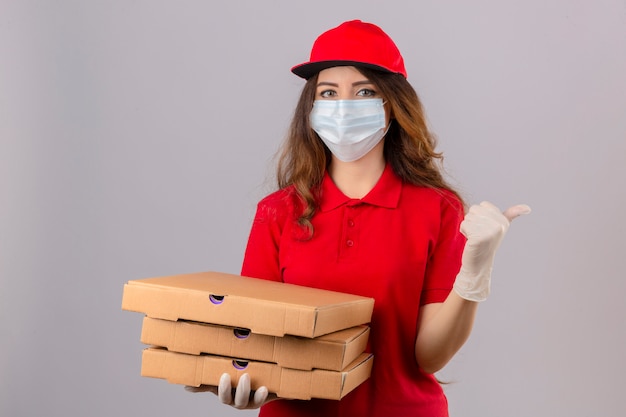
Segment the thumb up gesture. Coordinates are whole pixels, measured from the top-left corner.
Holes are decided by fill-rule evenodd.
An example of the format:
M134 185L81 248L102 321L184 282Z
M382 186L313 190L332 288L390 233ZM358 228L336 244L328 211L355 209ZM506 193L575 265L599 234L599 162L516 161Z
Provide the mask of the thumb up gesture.
M460 226L460 231L467 239L462 258L462 263L460 271L456 278L453 288L464 299L477 302L483 301L488 297L490 290L491 273L496 252L513 219L521 215L530 213L530 207L526 205L519 205L513 206L502 212L495 206L487 201L480 204L472 206L469 210Z

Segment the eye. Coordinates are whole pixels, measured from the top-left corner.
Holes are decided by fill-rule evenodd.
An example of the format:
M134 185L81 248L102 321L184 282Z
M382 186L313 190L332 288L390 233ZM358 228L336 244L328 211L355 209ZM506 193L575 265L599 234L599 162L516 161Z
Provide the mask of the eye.
M338 94L333 90L329 89L327 90L323 90L319 92L319 96L322 98L331 98L336 96Z
M375 97L377 94L375 90L367 88L363 88L358 91L356 95L362 97Z

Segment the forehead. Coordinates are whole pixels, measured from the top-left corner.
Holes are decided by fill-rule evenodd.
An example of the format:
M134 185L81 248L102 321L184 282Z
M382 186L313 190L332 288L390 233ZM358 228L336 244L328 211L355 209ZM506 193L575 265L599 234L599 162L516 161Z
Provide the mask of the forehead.
M336 83L345 82L366 81L368 80L356 67L352 66L338 66L334 67L328 68L319 72L318 78L318 82L332 82Z

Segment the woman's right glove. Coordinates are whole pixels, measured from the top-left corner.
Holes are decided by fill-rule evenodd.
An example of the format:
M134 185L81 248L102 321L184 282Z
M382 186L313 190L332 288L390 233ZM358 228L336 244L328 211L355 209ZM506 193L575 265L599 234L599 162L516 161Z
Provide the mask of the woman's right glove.
M462 264L453 286L456 293L464 299L477 302L484 301L489 295L492 269L496 252L513 219L521 215L530 213L530 207L526 205L517 205L509 208L503 213L495 206L487 201L480 204L472 206L461 224L460 229L467 239L462 258Z
M276 394L270 394L265 386L259 387L255 392L251 391L250 378L247 373L242 374L238 382L236 389L232 388L230 375L225 373L221 376L218 387L205 385L198 387L185 386L185 390L192 392L204 392L208 391L216 394L223 404L230 405L238 409L257 409L266 403L277 399Z

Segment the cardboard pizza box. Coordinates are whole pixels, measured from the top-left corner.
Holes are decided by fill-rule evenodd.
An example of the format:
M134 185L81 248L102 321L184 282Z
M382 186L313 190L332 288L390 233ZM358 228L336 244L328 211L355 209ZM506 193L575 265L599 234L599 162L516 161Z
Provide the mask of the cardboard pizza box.
M314 338L309 338L287 335L283 337L255 334L246 329L196 322L182 321L172 321L145 317L142 325L141 343L164 347L171 351L197 355L203 353L275 363L282 367L306 370L315 368L339 371L343 369L365 351L369 335L369 327L361 325Z
M133 280L124 285L122 309L143 313L150 317L174 321L181 319L250 329L252 333L276 336L292 335L312 338L370 322L374 304L374 299L354 295L216 272L197 273Z
M252 391L266 385L269 391L283 398L306 400L317 398L339 400L370 377L374 356L365 352L341 371L335 371L314 369L310 371L284 368L272 363L241 360L227 357L208 355L192 355L168 351L163 348L148 348L143 351L141 372L141 376L165 379L171 383L197 387L201 385L218 385L222 373L229 373L235 384L243 373L249 373Z

